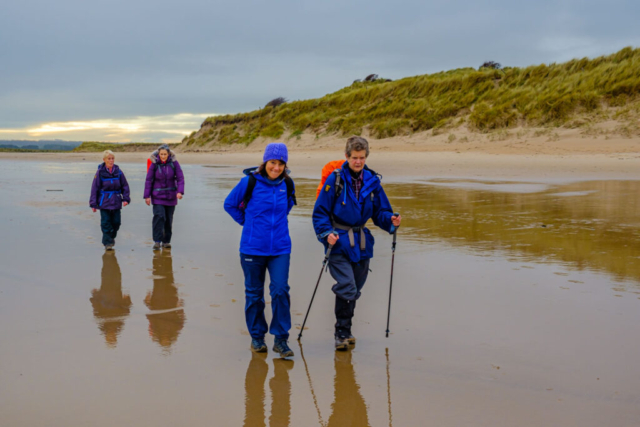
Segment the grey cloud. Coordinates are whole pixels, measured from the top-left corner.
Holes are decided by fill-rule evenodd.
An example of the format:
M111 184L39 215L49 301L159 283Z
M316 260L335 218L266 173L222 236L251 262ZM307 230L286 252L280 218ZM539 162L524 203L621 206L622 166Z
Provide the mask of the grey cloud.
M0 20L0 128L48 121L212 111L223 113L256 109L277 95L296 100L320 96L350 84L352 80L374 72L393 79L465 66L476 67L487 59L518 66L610 53L627 45L640 45L635 25L640 11L640 3L625 0L603 1L559 1L517 2L502 0L436 2L422 1L377 2L373 1L270 1L232 2L189 0L180 3L165 1L26 1L4 5Z

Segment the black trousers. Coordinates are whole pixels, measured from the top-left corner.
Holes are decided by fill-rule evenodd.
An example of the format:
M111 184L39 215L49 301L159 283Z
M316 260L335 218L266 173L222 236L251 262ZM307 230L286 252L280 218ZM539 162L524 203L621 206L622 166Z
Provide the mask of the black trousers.
M101 229L103 234L102 241L102 245L111 245L115 244L115 240L116 236L121 224L121 210L117 209L113 210L102 209L100 210L101 220Z
M170 243L172 235L172 225L175 206L168 206L153 204L153 219L152 226L153 242Z

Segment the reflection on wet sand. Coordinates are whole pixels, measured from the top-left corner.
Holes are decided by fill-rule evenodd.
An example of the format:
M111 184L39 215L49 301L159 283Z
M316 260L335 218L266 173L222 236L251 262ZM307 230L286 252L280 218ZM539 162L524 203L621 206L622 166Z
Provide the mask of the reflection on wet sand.
M172 259L170 251L164 250L163 252L154 252L153 263L153 279L154 285L152 291L148 292L144 300L145 305L154 312L147 314L149 322L149 333L152 340L158 343L164 350L169 351L171 347L177 340L179 335L185 324L185 316L183 306L183 302L178 295L178 290L175 285L174 278Z
M268 371L268 365L266 361L267 353L252 353L252 357L247 370L245 380L245 412L244 427L256 427L265 426L265 383ZM290 399L291 393L291 385L288 371L294 367L294 360L274 358L274 375L269 382L272 401L269 427L285 427L290 425L291 407Z
M300 353L304 363L311 394L314 402L320 426L325 427L365 427L370 426L366 404L360 391L360 387L357 382L352 360L352 351L340 352L335 352L334 359L334 399L331 406L332 412L327 422L324 422L318 403L312 380L304 354L302 346L300 344ZM392 427L391 401L390 392L389 357L387 348L386 356L387 360L387 382L389 421L389 426Z
M353 427L370 426L365 402L360 392L360 387L356 381L355 371L352 362L352 351L335 352L334 365L335 369L334 386L334 400L332 404L332 411L326 427L355 426Z
M93 313L98 324L99 329L104 336L108 347L116 347L118 337L124 326L125 317L129 315L132 303L129 295L123 295L122 290L122 282L121 271L114 251L104 252L102 259L103 264L101 274L101 284L100 289L93 289L90 300L93 307Z
M525 261L550 263L556 262L578 270L589 269L609 273L618 281L629 280L640 283L640 181L597 181L554 186L544 191L529 193L514 193L442 187L418 184L386 184L391 201L404 216L402 238L424 241L442 239L455 246L466 246L476 250L502 250Z
M609 273L618 281L631 280L640 284L640 181L594 181L555 185L543 185L527 183L461 180L434 180L423 183L392 183L383 185L394 208L403 214L403 230L399 238L422 242L440 240L457 247L466 247L476 251L499 250L525 261L561 264L579 270L589 269ZM317 184L302 180L296 184L298 207L294 214L309 215L315 201L314 192Z

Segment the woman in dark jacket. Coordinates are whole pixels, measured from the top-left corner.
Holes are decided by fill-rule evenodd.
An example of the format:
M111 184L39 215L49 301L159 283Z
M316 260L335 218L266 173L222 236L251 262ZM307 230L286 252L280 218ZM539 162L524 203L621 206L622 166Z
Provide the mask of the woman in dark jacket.
M171 248L172 225L175 208L178 203L178 199L182 199L184 192L184 176L181 167L175 158L175 154L171 152L168 145L163 145L151 155L152 163L148 170L145 183L144 198L147 205L153 204L153 214L152 231L154 243L153 249L158 250L162 247Z
M103 163L99 165L92 184L90 199L90 206L94 212L100 209L101 217L101 227L103 235L102 242L106 250L113 250L116 236L121 224L121 210L123 206L127 206L131 202L129 186L124 174L114 162L115 159L114 154L110 149L103 152Z
M266 146L262 166L245 170L245 175L225 199L224 208L243 228L240 246L240 258L245 278L245 314L247 326L252 338L251 349L256 352L267 352L264 336L268 330L276 337L273 350L283 357L291 357L293 353L287 344L291 324L289 286L288 282L291 247L288 225L288 215L295 202L295 192L293 182L286 173L286 165L288 158L287 145L280 143L273 143ZM268 269L271 282L269 288L271 297L272 319L269 329L264 314L265 305L264 292L265 273Z

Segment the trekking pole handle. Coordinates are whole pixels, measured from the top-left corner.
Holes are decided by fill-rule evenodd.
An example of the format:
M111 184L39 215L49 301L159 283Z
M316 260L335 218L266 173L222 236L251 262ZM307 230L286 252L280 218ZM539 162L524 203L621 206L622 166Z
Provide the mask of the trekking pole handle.
M393 241L392 246L393 244L393 249L395 250L396 243L397 233L399 226L395 227L394 225L395 228L393 234ZM397 217L401 215L398 213L395 213L392 215Z
M329 245L327 250L325 254L325 260L328 260L330 256L332 249L334 245Z
M325 268L328 269L328 263L331 252L334 245L329 245L327 250L325 254L325 257L323 261L323 267L327 267Z

